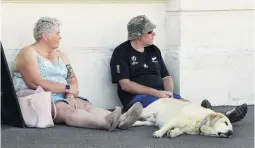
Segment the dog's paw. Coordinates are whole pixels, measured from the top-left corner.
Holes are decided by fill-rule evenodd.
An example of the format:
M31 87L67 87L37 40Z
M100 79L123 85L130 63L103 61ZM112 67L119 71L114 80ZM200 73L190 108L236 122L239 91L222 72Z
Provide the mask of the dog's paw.
M178 128L174 128L174 129L167 131L167 137L172 138L174 138L182 134L183 132Z
M162 138L163 136L163 134L159 131L157 131L153 133L153 137L156 138Z

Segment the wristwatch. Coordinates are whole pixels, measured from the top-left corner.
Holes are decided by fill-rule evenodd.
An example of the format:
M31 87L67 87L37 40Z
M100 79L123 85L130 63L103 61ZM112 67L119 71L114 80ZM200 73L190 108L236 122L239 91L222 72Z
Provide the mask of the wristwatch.
M70 85L66 85L65 88L65 93L69 93L70 89Z

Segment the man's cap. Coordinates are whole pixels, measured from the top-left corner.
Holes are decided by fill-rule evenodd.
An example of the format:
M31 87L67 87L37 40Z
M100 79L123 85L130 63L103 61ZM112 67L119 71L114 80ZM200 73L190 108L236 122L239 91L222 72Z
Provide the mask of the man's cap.
M140 15L135 17L130 20L127 26L128 34L128 40L133 40L137 38L142 35L142 34L147 33L151 31L156 28L156 25L151 22L145 15Z

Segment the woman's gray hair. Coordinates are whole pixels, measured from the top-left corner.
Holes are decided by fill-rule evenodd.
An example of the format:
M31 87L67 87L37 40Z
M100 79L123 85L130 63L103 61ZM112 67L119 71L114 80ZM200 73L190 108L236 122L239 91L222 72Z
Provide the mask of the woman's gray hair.
M60 23L57 19L48 17L41 17L36 23L34 29L34 38L37 42L38 41L42 38L43 33L45 33L49 35L52 33L60 31L59 30Z

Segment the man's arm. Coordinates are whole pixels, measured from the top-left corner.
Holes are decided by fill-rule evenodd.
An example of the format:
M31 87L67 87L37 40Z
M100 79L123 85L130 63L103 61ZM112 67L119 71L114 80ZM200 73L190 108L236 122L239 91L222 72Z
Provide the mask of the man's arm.
M164 86L164 90L168 92L168 96L171 97L173 96L173 81L170 75L163 59L161 53L159 49L155 46L156 50L157 48L159 58L159 62L161 69L161 71L160 71Z
M171 97L173 97L173 81L171 77L172 76L167 76L163 78L164 88L164 90L168 92L168 96Z
M167 76L163 78L164 88L164 90L168 91L173 92L173 81L171 76Z

